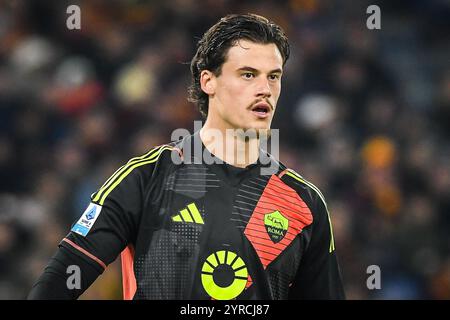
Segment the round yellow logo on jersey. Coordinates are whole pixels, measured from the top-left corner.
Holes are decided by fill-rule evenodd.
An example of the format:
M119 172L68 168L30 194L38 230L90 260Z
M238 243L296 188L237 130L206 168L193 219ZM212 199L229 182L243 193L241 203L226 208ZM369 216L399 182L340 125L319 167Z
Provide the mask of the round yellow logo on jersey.
M201 278L202 284L205 290L213 299L220 300L230 300L235 298L245 290L248 278L248 271L244 262L237 254L231 251L222 250L211 254L203 264Z

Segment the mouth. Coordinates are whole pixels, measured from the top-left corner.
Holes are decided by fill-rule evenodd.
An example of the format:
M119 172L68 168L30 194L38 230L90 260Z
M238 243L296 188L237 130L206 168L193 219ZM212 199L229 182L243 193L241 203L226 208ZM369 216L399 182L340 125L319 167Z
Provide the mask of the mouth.
M271 109L270 105L264 102L260 102L256 104L251 108L251 112L256 116L261 119L267 118L270 115Z

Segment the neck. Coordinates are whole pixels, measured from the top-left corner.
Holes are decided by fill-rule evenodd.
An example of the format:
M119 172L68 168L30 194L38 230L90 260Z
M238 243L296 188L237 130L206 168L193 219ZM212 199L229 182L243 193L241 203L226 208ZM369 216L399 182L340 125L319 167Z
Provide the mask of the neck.
M260 142L259 137L255 135L251 136L245 133L243 129L221 128L217 126L213 126L207 119L204 125L200 131L200 138L208 151L216 157L229 164L238 167L244 168L251 164L255 163L258 159Z

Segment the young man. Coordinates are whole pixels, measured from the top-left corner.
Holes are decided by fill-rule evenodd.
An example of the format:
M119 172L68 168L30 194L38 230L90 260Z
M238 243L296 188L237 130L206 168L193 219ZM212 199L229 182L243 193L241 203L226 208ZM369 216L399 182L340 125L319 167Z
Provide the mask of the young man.
M32 299L77 298L121 252L124 282L124 298L132 299L342 299L344 294L337 261L330 218L323 196L315 186L277 161L259 146L260 139L268 134L281 89L281 76L289 54L288 41L280 27L259 15L227 15L207 31L199 42L197 52L191 63L192 81L190 100L195 102L207 120L201 130L176 142L154 148L145 155L132 159L113 174L98 191L91 196L91 203L60 244L57 252L29 294ZM79 266L81 273L81 288L72 290L67 287L67 268L71 265Z

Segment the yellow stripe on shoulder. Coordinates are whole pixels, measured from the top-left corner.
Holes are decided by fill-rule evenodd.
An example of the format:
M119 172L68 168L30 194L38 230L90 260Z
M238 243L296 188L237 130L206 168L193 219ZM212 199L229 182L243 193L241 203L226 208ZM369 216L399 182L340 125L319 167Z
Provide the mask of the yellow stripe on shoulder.
M102 192L109 187L114 179L118 176L124 171L125 171L127 166L136 162L139 161L143 160L152 156L161 148L164 146L162 145L154 148L145 154L141 156L130 159L126 164L122 166L113 173L101 187L97 192L93 194L93 202L94 201L98 201L101 192Z
M286 169L284 173L285 174L306 185L315 191L318 195L322 201L325 207L328 217L329 225L330 227L331 237L329 249L329 253L333 252L335 249L334 237L333 233L333 229L331 221L330 214L327 204L323 195L319 188L309 181L305 179L300 175L298 173L291 169Z
M296 172L295 171L291 169L287 169L287 170L286 174L292 177L298 181L308 186L313 189L317 193L324 203L326 206L326 203L323 195L319 188Z
M116 186L120 184L126 176L136 168L141 166L155 162L158 160L160 155L166 150L173 150L174 147L167 145L163 145L154 148L145 154L141 156L130 159L127 163L118 169L102 186L97 192L92 195L92 201L101 205L103 205L104 201L111 191L113 191Z

